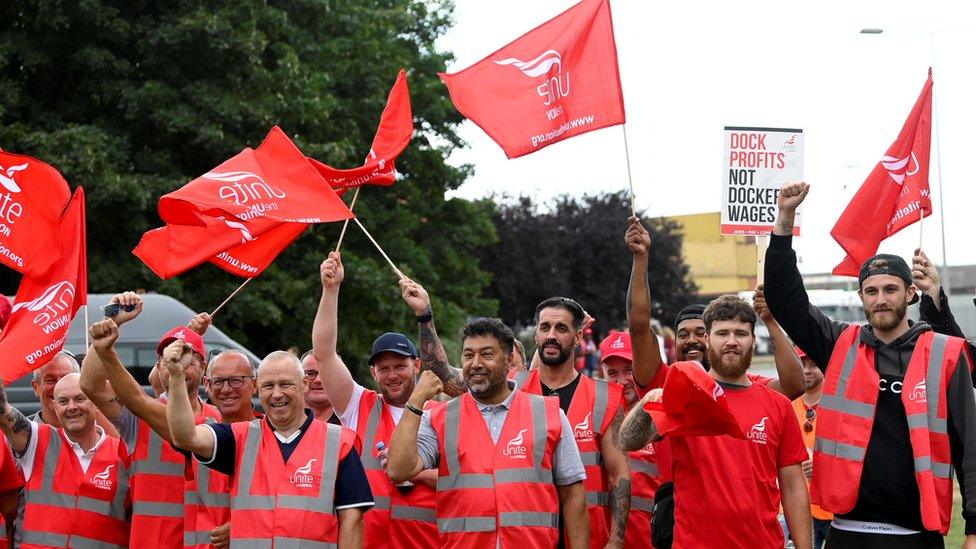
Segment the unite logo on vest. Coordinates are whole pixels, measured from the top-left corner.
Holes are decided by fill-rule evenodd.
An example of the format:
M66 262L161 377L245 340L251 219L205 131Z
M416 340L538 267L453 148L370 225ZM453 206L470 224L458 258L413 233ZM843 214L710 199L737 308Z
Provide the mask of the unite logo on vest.
M109 491L112 490L113 484L111 478L111 470L116 464L109 464L105 470L94 475L91 480L91 484L97 488Z
M926 379L924 379L917 383L914 387L908 397L910 401L915 402L922 404L927 403Z
M509 441L502 453L508 458L522 460L527 459L527 449L524 445L524 434L529 429L521 429L518 434Z
M594 433L590 426L590 419L593 412L589 412L582 421L574 426L574 435L577 441L582 441L589 442L594 440Z
M314 475L311 474L312 467L317 458L311 458L305 465L297 468L291 476L290 481L294 486L301 488L312 488L314 484Z
M759 422L752 426L747 435L747 438L758 444L767 444L768 436L766 432L766 423L768 419L768 416L764 416Z

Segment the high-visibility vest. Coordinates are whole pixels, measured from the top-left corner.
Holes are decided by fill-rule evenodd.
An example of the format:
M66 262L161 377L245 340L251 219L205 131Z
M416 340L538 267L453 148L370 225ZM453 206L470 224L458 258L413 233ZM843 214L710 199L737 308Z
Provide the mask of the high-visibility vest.
M441 547L479 547L494 548L499 541L501 547L552 548L558 541L559 501L552 473L552 458L562 432L557 399L516 392L496 443L492 438L474 399L467 393L431 410L431 424L438 436L440 457L436 509Z
M625 533L625 547L650 547L651 523L655 494L660 484L670 477L668 440L658 442L648 443L645 447L627 454L630 467L631 481L631 505Z
M844 330L836 343L826 371L823 394L819 406L811 494L813 502L830 512L841 514L849 512L856 504L867 446L870 439L878 397L880 377L876 369L874 349L859 342L860 326L852 325ZM948 532L952 508L952 464L947 424L947 390L961 352L966 349L965 340L928 331L918 338L904 377L901 397L906 413L915 466L915 475L919 490L922 522L926 530L938 531L944 535Z
M622 386L591 378L581 374L579 382L566 415L572 427L586 473L584 484L590 521L591 547L595 549L604 547L609 539L610 510L608 480L604 470L600 443L622 402ZM521 372L516 377L516 382L521 391L542 395L539 369Z
M0 474L6 475L0 483L6 491L17 491L24 486L24 482L23 477L19 467L15 461L6 438L0 435ZM3 516L0 514L0 549L6 549L8 545L6 533L6 524Z
M283 462L279 444L267 420L255 420L247 423L234 423L232 427L236 443L235 470L231 486L231 548L278 547L337 547L339 528L334 499L339 462L349 454L355 443L355 433L349 429L319 421L312 421L295 448L287 463Z
M393 485L376 455L376 443L382 441L388 448L395 424L388 407L380 395L373 391L364 391L360 400L356 432L362 447L360 456L373 494L375 506L364 517L364 546L372 548L399 548L434 547L439 542L435 514L435 489L420 483L415 484L409 491L402 491Z
M83 472L80 463L63 431L40 423L34 465L26 488L21 548L27 549L38 548L97 547L106 549L127 547L129 543L129 483L125 445L115 438L106 438L95 452L87 472Z
M196 490L195 481L192 477L187 481L187 456L175 449L149 427L148 423L140 419L137 423L137 434L135 448L131 454L132 516L131 527L133 539L152 539L155 547L162 549L182 549L184 545L185 520L184 503L186 490ZM219 420L219 411L212 405L202 403L202 413L195 418L197 425L209 418Z

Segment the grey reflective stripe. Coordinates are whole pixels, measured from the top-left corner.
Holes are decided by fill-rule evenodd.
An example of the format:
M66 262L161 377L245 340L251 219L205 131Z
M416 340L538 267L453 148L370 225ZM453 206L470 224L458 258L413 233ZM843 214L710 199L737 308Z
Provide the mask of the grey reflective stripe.
M58 547L68 547L68 536L66 535L28 530L21 531L21 543L45 546Z
M339 451L342 429L342 427L331 424L326 424L328 431L322 462L322 478L318 500L327 506L328 510L323 512L334 514L334 495L337 472L339 461ZM334 460L329 458L334 456Z
M444 446L446 455L441 457L446 459L448 476L438 478L438 491L471 486L463 486L459 484L462 479L459 461L459 447L458 443L460 416L460 407L463 396L449 400L445 407L445 423Z
M378 431L382 412L382 402L380 398L376 398L368 416L366 427L366 431L363 435L363 450L361 454L361 459L364 469L369 470L383 470L380 461L375 454L375 438Z
M453 475L446 477L438 477L437 486L437 491L442 491L460 488L493 488L495 484L492 475L488 474L483 474L472 473L468 474L463 474Z
M187 501L187 503L198 503L208 507L230 508L230 498L229 493L217 492L211 492L210 489L211 472L210 468L196 461L197 479L197 488L195 492L188 491L188 500L191 493L194 501Z
M496 484L528 482L552 484L552 470L531 469L527 468L517 468L515 469L500 469L495 471L494 478Z
M39 490L25 490L24 498L26 503L31 503L57 507L68 509L75 509L75 501L74 497L66 494L51 492L46 492Z
M653 512L654 500L650 498L646 498L642 497L632 496L631 499L631 510L636 510L648 512Z
M815 450L822 453L836 457L856 461L863 461L866 449L849 444L826 439L818 436L815 442Z
M496 530L496 521L494 517L459 517L455 518L438 518L437 523L439 532L444 533L472 532L490 532Z
M593 421L592 430L598 434L602 434L602 426L608 404L609 383L599 380L593 381L595 388L595 393L593 413Z
M393 505L391 512L391 518L401 520L412 520L430 523L436 523L436 514L434 509L404 505Z
M374 509L386 510L390 509L391 505L391 498L382 496L374 496Z
M336 549L338 544L306 540L296 538L276 537L272 539L232 539L229 546L233 549L271 549L272 545L276 549Z
M603 506L609 505L609 494L606 492L594 492L586 491L586 500L588 505Z
M516 389L522 388L523 386L529 378L532 373L528 370L521 370L517 372L514 381L515 381Z
M629 458L629 461L631 473L637 472L653 476L657 476L659 472L656 464L645 460L639 459Z
M103 541L82 537L75 535L71 535L69 547L76 549L122 549L128 546L125 546L107 543Z
M936 334L932 342L926 379L927 394L935 398L927 398L928 417L930 418L929 431L941 434L947 434L947 421L938 419L938 405L941 395L937 394L942 388L942 376L944 356L948 337L941 334Z
M249 423L246 435L246 441L241 462L238 466L238 498L232 498L232 508L237 508L237 500L244 496L250 495L253 478L260 442L262 436L260 420L255 419Z
M184 464L180 462L165 461L162 459L164 440L154 431L148 429L149 434L147 454L145 458L134 460L133 467L134 474L153 474L173 476L177 476L183 479L184 475Z
M927 456L926 457L916 458L914 462L914 468L916 473L918 473L930 470L935 477L948 479L952 479L952 466L949 464L937 462L933 462L931 458Z
M132 503L132 511L134 515L142 515L162 517L183 517L183 504L177 503L147 502L145 501L136 501Z
M262 496L238 495L232 498L232 509L237 510L274 510L275 506L275 496Z
M531 410L533 430L534 431L533 442L533 469L538 482L543 482L544 474L542 466L547 446L547 424L544 397L537 395L529 395L529 401ZM551 483L551 471L547 471L549 480L548 483ZM496 471L496 479L497 481L499 471Z
M584 466L602 466L602 456L601 452L597 451L581 451L580 454L581 459Z
M835 393L834 395L825 395L821 398L820 405L823 408L868 419L873 419L875 414L875 406L870 404L852 400L846 397L848 384L855 368L859 344L855 341L849 348L845 356Z
M199 545L210 545L211 541L211 530L204 531L184 532L184 545L188 546Z
M557 528L559 520L558 514L543 512L501 512L499 519L499 525L505 527L538 527Z

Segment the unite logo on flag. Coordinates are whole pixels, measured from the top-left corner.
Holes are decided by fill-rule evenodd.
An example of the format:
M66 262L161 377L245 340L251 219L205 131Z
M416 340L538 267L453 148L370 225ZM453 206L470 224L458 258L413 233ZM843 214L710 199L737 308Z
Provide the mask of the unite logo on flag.
M245 221L252 219L261 215L265 212L278 210L279 206L276 199L284 199L288 195L281 189L268 183L259 175L246 171L219 172L211 171L200 177L214 181L228 183L217 188L219 199L231 202L236 206L248 206L249 209L238 216Z
M900 159L886 155L882 158L881 163L888 172L890 176L898 185L902 185L907 177L917 174L920 168L919 164L913 150L909 156ZM913 162L914 169L909 168Z
M526 76L532 78L544 77L543 82L536 89L538 95L544 99L543 105L549 107L545 114L549 120L553 120L563 113L562 106L552 106L556 101L569 95L570 91L570 72L563 73L560 52L550 49L530 61L522 61L516 58L511 58L493 61L499 65L510 65L516 67ZM551 75L552 67L556 67L556 74Z
M33 323L40 328L47 334L70 323L73 312L71 309L74 302L75 294L75 285L65 279L50 286L39 296L29 301L16 303L12 306L11 313L23 310L39 313L33 317Z

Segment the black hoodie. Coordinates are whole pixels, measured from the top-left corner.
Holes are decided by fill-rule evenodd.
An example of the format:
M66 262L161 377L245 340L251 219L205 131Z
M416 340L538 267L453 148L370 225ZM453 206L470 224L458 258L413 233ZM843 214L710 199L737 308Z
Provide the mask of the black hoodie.
M887 345L876 338L871 327L866 325L860 330L860 342L875 349L875 365L881 377L876 414L867 448L857 502L850 512L838 517L853 520L890 523L913 530L924 530L921 519L919 493L914 474L914 465L905 410L901 401L901 384L918 337L931 329L927 323L910 323L909 331ZM836 341L847 325L830 319L810 303L797 268L795 254L791 247L792 237L772 235L765 262L765 297L770 310L790 337L822 370L826 369ZM947 395L950 445L963 499L963 516L966 521L966 534L976 534L976 398L974 400L968 353L963 350L954 376L949 383Z

